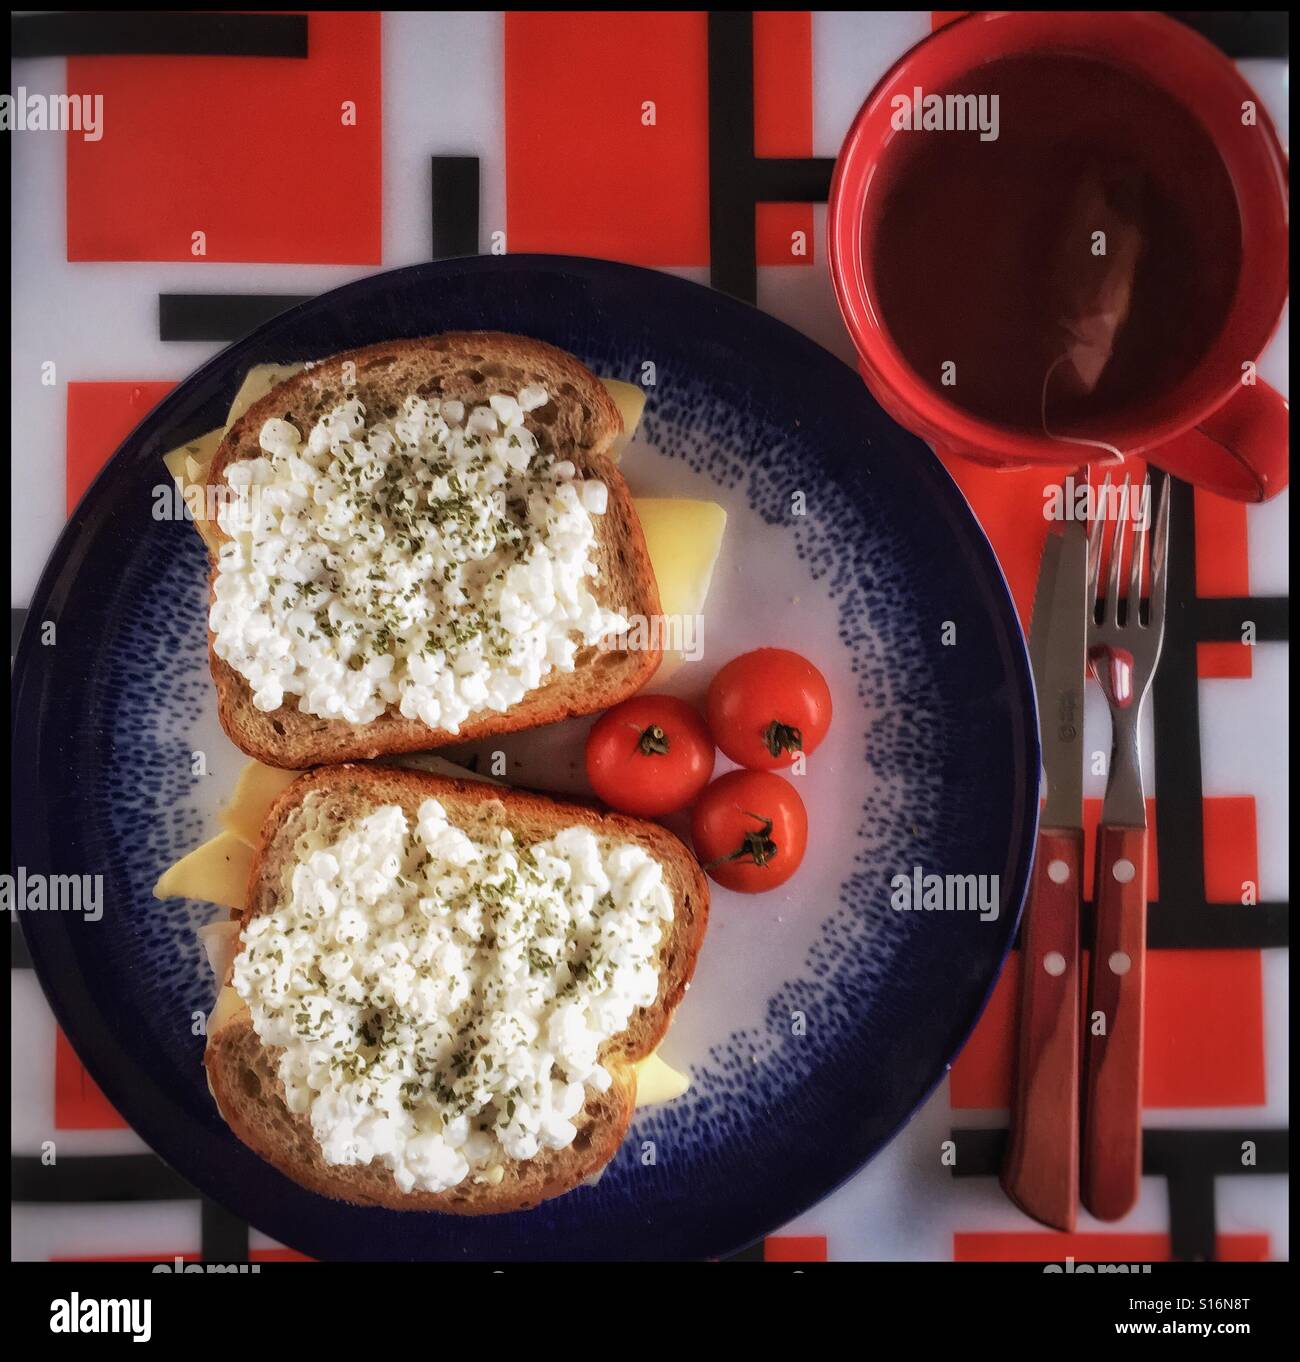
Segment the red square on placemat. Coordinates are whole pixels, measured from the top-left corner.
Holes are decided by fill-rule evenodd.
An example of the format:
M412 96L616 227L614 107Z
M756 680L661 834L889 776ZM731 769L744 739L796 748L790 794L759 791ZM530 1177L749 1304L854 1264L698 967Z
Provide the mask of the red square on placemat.
M827 1242L825 1236L781 1236L769 1236L764 1242L764 1262L823 1262L827 1260Z
M1261 959L1257 950L1161 950L1148 952L1144 1021L1143 1106L1148 1108L1253 1106L1265 1102L1265 1064Z
M1250 907L1242 902L1249 888L1253 888L1255 903L1260 900L1256 828L1255 800L1253 796L1204 798L1203 817L1206 896L1207 902L1240 904L1248 912Z
M806 265L812 263L814 252L814 235L811 206L798 203L758 203L756 207L756 257L759 265Z
M702 265L709 254L707 22L705 12L529 12L508 12L505 21L505 100L508 248L511 252L556 251L621 259L645 265Z
M97 474L126 436L176 385L169 382L149 381L129 382L88 382L73 381L67 384L66 504L69 515ZM167 474L160 463L160 483L165 481ZM141 508L141 514L148 514L148 508Z
M505 24L505 92L508 250L586 254L656 266L701 266L709 261L709 161L707 15L703 12L509 12ZM809 12L759 12L754 19L755 151L766 156L809 156L812 150L811 27ZM812 210L808 204L764 207L757 220L759 264L801 264L813 260ZM805 232L808 254L799 257L791 248L793 231Z
M1194 498L1196 592L1203 597L1243 597L1249 595L1247 513L1245 505L1196 488ZM1198 675L1203 678L1248 679L1252 676L1253 653L1249 645L1232 640L1197 644Z
M995 1262L1016 1261L1064 1263L1067 1257L1081 1263L1115 1262L1122 1263L1151 1263L1169 1261L1171 1248L1168 1236L1161 1234L1005 1232L955 1233L953 1240L953 1258L959 1262ZM1215 1251L1217 1261L1267 1261L1270 1256L1270 1241L1266 1234L1237 1233L1218 1235Z
M1251 646L1243 643L1227 642L1197 642L1197 675L1203 679L1249 679L1252 675L1253 659Z
M1144 1021L1144 1108L1256 1106L1265 1100L1262 980L1259 953L1250 951L1148 950ZM1002 1109L1010 1106L1014 1066L1015 1035L1022 956L1018 950L1011 957L976 1028L953 1065L950 1075L950 1103L953 1109ZM1085 951L1081 988L1082 1034L1087 1037L1087 955Z
M381 263L381 65L379 13L312 12L306 59L169 56L70 57L67 62L68 91L103 94L104 130L101 141L67 137L67 257L74 261L194 260L305 263L372 264ZM203 254L195 252L195 233L202 233Z
M1195 556L1196 591L1198 596L1209 597L1245 596L1249 594L1249 582L1246 504L1197 488L1194 492Z
M52 1256L48 1261L63 1263L95 1263L100 1262L131 1263L174 1264L178 1259L185 1263L196 1263L202 1261L200 1253L190 1252L181 1254L160 1252L152 1254L99 1255L93 1257L58 1255Z
M59 1029L56 1034L54 1110L56 1130L102 1130L127 1128L127 1122L123 1120L87 1073L63 1032Z
M803 158L812 154L812 39L810 11L755 11L753 21L755 154L760 157ZM808 265L814 262L813 207L807 203L758 204L756 222L756 258L760 265Z

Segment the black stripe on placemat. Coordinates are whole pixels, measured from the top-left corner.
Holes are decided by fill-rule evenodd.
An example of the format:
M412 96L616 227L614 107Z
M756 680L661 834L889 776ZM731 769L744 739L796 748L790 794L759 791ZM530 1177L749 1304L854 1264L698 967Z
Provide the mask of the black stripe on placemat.
M270 319L307 300L311 295L248 294L226 293L173 294L159 294L159 336L162 341L232 341L240 339Z
M752 168L756 200L763 202L823 202L828 199L835 162L834 158L754 158Z
M480 204L480 164L477 156L436 155L431 158L431 258L439 259L479 254Z
M711 283L715 288L752 303L757 295L756 206L762 202L824 202L828 196L834 161L829 158L759 158L754 150L753 12L714 11L708 14L710 255Z
M708 94L709 128L710 258L711 283L714 287L748 302L755 302L757 286L755 204L752 172L754 145L753 37L751 12L711 11L708 15Z
M951 1132L951 1139L955 1147L955 1155L952 1167L952 1177L959 1178L998 1176L1003 1162L1009 1132L1003 1128L954 1128Z
M1166 13L1191 27L1215 44L1229 56L1236 59L1255 58L1289 58L1289 15L1283 11L1173 11Z
M11 58L36 58L56 56L155 55L303 58L308 56L308 17L298 14L156 11L140 12L74 11L11 15Z
M1143 1131L1143 1173L1166 1177L1169 1196L1171 1255L1177 1261L1211 1261L1215 1255L1216 1225L1214 1186L1215 1177L1287 1174L1289 1167L1288 1130L1276 1129L1196 1130L1159 1129ZM1254 1146L1255 1164L1249 1167L1243 1165L1243 1147L1248 1141Z
M215 1202L204 1197L201 1204L201 1255L204 1262L231 1264L248 1262L250 1247L248 1226L237 1217Z
M1176 1261L1212 1260L1217 1232L1213 1191L1215 1178L1232 1176L1281 1175L1289 1172L1289 1133L1285 1128L1163 1129L1143 1130L1143 1175L1165 1177L1169 1196L1171 1255ZM990 1177L999 1175L1009 1133L1004 1129L958 1129L950 1133L957 1150L952 1174L956 1177ZM1254 1164L1249 1166L1242 1161L1247 1143L1254 1147Z
M1260 902L1248 905L1236 903L1180 903L1167 897L1148 904L1147 943L1149 949L1231 949L1254 950L1285 948L1289 946L1289 904L1285 902ZM1094 911L1091 901L1084 901L1080 911L1080 938L1086 942L1092 939ZM1015 949L1021 949L1021 929L1017 930Z
M1242 621L1253 621L1260 642L1287 640L1289 600L1269 597L1203 598L1196 596L1196 526L1193 487L1177 478L1166 478L1170 503L1170 536L1165 639L1153 686L1158 879L1162 901L1148 908L1148 945L1155 948L1254 949L1286 946L1289 942L1289 908L1286 903L1216 904L1206 903L1203 780L1200 739L1197 643L1240 641Z
M1247 597L1211 598L1199 597L1194 604L1194 628L1197 639L1202 642L1241 642L1243 625L1248 622L1254 625L1257 642L1289 642L1289 599L1285 597Z
M1151 949L1232 949L1253 950L1283 948L1289 946L1289 904L1284 902L1261 902L1250 905L1235 903L1182 902L1163 894L1161 900L1148 903L1147 946ZM1092 941L1094 910L1091 901L1081 904L1080 929L1081 941Z
M1263 902L1250 905L1232 903L1180 902L1165 894L1161 883L1162 899L1148 906L1147 946L1151 949L1231 949L1254 950L1288 947L1289 943L1289 904L1280 902ZM1090 923L1085 920L1083 940L1091 940Z
M46 1204L124 1202L197 1199L198 1194L185 1180L154 1154L110 1156L60 1156L55 1164L45 1165L38 1156L11 1156L11 1201Z
M1166 624L1161 656L1152 687L1154 741L1158 879L1161 898L1190 906L1205 903L1202 771L1201 767L1198 675L1194 606L1196 601L1194 492L1191 484L1166 476L1164 492L1170 499Z

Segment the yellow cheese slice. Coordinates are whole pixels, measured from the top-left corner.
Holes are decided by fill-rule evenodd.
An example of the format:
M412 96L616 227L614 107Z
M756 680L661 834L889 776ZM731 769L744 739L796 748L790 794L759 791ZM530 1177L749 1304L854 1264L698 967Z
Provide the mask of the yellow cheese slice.
M169 452L163 461L177 483L198 532L210 549L216 553L215 526L208 523L206 495L203 489L207 469L218 448L223 432L218 428Z
M686 1092L690 1085L689 1076L672 1068L655 1053L634 1064L637 1082L635 1105L636 1109L670 1101Z
M256 366L248 372L231 406L222 435L253 405L279 384L303 370L307 366L300 362L281 364L264 364Z
M716 562L720 552L727 519L725 510L715 502L670 498L634 498L634 502L643 530L659 589L665 629L681 646L665 650L662 664L654 679L658 685L683 661L683 652L700 645L701 617Z
M222 434L221 429L214 429L171 451L164 458L164 462L174 477L185 483L196 481L211 461L220 442Z
M623 422L623 433L611 447L610 456L617 462L635 434L640 421L646 400L645 390L637 385L602 377L601 381L618 407Z
M165 871L154 887L154 896L158 898L180 897L207 901L235 910L242 909L254 858L253 849L230 832L223 832L204 843Z
M281 793L301 772L274 768L253 760L245 766L239 777L230 800L220 811L220 821L225 829L251 848L256 848L260 840L261 828L272 805Z
M210 1038L226 1025L247 1015L249 1010L247 1005L232 986L221 987L207 1022L206 1034Z

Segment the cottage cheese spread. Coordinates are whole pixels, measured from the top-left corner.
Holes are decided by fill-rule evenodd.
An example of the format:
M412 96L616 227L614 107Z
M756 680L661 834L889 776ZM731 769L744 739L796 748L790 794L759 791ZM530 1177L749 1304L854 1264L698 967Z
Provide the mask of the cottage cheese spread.
M294 858L284 872L282 907L247 924L231 978L264 1045L281 1048L279 1072L291 1111L308 1114L327 1163L363 1165L381 1159L401 1189L445 1190L466 1180L497 1182L505 1162L568 1146L588 1090L604 1092L612 1079L599 1060L600 1047L658 995L658 946L674 909L661 865L640 846L598 837L587 827L573 826L542 842L520 847L506 828L477 841L449 823L441 803L429 798L411 820L399 806L385 806L330 832L321 821L316 796L308 796Z
M358 399L345 400L304 435L287 420L272 417L260 430L261 457L234 463L225 470L231 494L220 506L217 520L230 539L220 550L210 621L216 653L249 682L257 708L272 712L293 695L304 712L363 725L391 710L453 733L477 710L506 711L539 685L552 669L572 670L577 649L628 628L625 618L601 606L590 592L596 517L607 510L607 485L578 477L573 463L541 450L523 417L550 400L544 387L531 385L466 411L463 402L408 397L393 420L371 422Z

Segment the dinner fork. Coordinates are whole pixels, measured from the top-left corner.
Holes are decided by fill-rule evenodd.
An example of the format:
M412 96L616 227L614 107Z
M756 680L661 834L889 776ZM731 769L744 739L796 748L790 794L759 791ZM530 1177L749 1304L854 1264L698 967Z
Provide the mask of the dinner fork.
M1167 583L1170 490L1167 477L1152 530L1150 475L1145 479L1136 515L1130 513L1131 476L1124 478L1104 595L1099 601L1104 513L1112 488L1107 474L1089 536L1089 663L1108 700L1112 722L1112 754L1108 784L1098 831L1084 1089L1081 1194L1082 1203L1100 1220L1120 1219L1136 1202L1141 1172L1141 1080L1146 918L1147 821L1141 774L1139 727L1142 708L1159 660L1163 639ZM1151 564L1148 611L1142 619L1141 596L1149 540ZM1121 575L1126 539L1131 544L1127 600L1121 602Z

